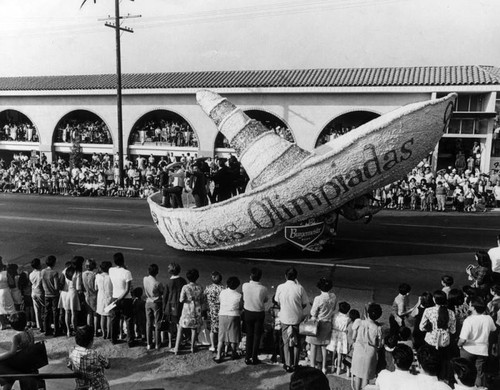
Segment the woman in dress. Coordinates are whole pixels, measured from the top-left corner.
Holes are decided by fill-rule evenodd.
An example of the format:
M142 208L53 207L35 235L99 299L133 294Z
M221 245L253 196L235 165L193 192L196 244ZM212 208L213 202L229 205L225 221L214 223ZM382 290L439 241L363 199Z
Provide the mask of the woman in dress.
M224 289L221 283L222 281L222 275L218 271L214 271L211 275L212 284L206 287L204 294L206 301L208 304L208 315L210 326L210 346L209 351L214 352L216 351L217 340L219 331L219 316L220 302L219 298L220 292Z
M191 269L186 272L186 276L188 283L182 287L179 299L179 302L183 303L182 312L180 317L174 353L178 354L183 329L191 329L191 353L194 353L195 349L195 343L197 334L197 330L201 327L203 320L202 321L201 309L203 294L203 288L195 282L199 279L199 273L197 269Z
M311 308L310 314L311 320L315 320L318 321L318 331L316 336L306 336L306 342L310 344L310 362L312 367L316 367L316 356L317 348L321 347L322 363L322 370L325 375L326 373L326 346L329 344L332 330L332 320L336 305L336 295L330 291L333 286L332 280L322 277L317 284L318 289L321 291L320 295L315 297Z
M347 330L351 321L348 314L351 308L350 304L346 302L339 302L339 311L333 315L332 322L332 332L329 343L326 347L327 351L332 351L332 373L335 372L335 366L337 374L339 376L343 365L343 361L348 352L348 347Z
M87 315L87 325L92 326L94 330L96 337L99 329L99 317L96 313L97 299L97 290L95 289L96 267L96 262L92 259L88 259L85 263L86 270L82 273L82 278L84 290Z
M417 305L417 309L416 313L414 317L413 340L414 349L417 350L423 345L425 344L425 340L424 340L426 332L425 330L420 330L419 326L422 319L423 314L426 309L435 305L433 299L432 293L426 291L421 294L418 301Z
M354 343L351 372L354 377L354 390L359 390L365 387L371 379L375 378L376 373L378 350L381 345L381 327L377 320L381 317L382 313L381 306L375 303L370 303L367 308L365 314L365 319L359 319L355 321L352 327Z
M81 256L74 256L70 264L63 273L67 287L67 292L63 300L63 307L65 311L65 320L67 336L71 337L76 330L78 325L78 315L81 310L81 307L79 294L83 291L82 272L81 267L83 263Z
M165 306L163 312L168 320L169 324L168 335L168 348L172 349L173 336L176 335L183 304L180 300L180 296L182 288L187 283L186 280L179 275L181 270L180 264L175 263L168 264L168 273L170 274L170 278L165 286L165 300L164 298ZM162 342L165 342L164 337L164 332L162 332Z
M7 267L2 261L2 257L0 255L0 329L5 329L8 323L7 316L15 312L14 302L12 297L10 288L8 284Z
M100 266L101 272L96 275L95 280L95 288L97 292L96 312L100 317L100 322L103 338L106 339L111 336L111 321L110 317L111 313L109 311L105 311L106 306L110 304L112 300L112 284L108 272L112 265L112 263L108 261L103 261Z
M224 344L232 346L232 359L234 360L239 358L237 351L237 346L240 341L241 335L241 313L243 306L242 294L236 291L241 282L237 277L233 276L228 278L227 283L227 288L222 291L219 296L220 300L219 321L219 338L216 356L213 360L217 363L221 363Z
M8 286L9 285L13 301L14 301L14 306L16 311L20 311L23 302L21 290L19 288L19 283L18 264L11 263L7 265Z

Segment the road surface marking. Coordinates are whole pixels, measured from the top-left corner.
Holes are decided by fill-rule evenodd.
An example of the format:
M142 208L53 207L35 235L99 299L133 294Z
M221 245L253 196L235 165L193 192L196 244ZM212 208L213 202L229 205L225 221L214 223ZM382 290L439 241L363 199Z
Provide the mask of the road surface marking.
M499 228L492 228L470 227L465 227L449 226L429 225L407 224L385 223L383 223L379 225L390 226L412 227L431 228L451 229L460 230L469 230L486 231L490 231L497 232Z
M464 245L443 244L437 243L410 242L405 241L385 240L370 240L350 238L338 238L335 240L342 241L356 242L369 243L394 244L402 245L421 246L425 246L437 248L443 247L446 248L451 248L470 249L475 250L479 247L476 245L472 246Z
M70 210L76 210L95 211L102 211L121 212L129 212L129 210L121 209L116 209L98 208L94 208L90 207L86 208L82 207L81 208L77 207L71 207L67 209Z
M26 217L12 216L0 216L0 219L25 221L36 222L64 223L75 224L82 225L80 224L99 225L107 226L124 227L148 227L156 229L156 227L153 223L149 224L120 223L111 222L88 221L76 219L69 220L65 219L41 218Z
M143 251L145 249L141 248L139 248L120 246L103 245L95 244L81 243L71 242L67 242L67 244L72 245L83 246L98 247L107 248L122 249L139 251Z
M289 260L281 260L275 259L257 258L243 257L240 259L254 261L271 262L291 264L312 265L322 266L329 267L350 268L357 269L365 269L369 271L370 267L366 266L349 265L332 263L333 264L318 262L299 261Z

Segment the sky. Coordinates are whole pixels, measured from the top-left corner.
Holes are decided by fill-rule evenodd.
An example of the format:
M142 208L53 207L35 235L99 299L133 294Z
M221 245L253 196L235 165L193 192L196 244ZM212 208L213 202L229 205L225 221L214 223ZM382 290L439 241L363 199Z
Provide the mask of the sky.
M133 28L134 33L122 32L122 73L136 73L223 70L298 69L327 68L463 65L500 65L500 35L497 30L500 1L494 0L220 0L121 0L121 15L142 15L124 20L123 25ZM0 46L2 54L0 77L115 73L116 67L114 30L104 26L104 19L114 15L114 0L89 0L80 8L83 0L0 0Z

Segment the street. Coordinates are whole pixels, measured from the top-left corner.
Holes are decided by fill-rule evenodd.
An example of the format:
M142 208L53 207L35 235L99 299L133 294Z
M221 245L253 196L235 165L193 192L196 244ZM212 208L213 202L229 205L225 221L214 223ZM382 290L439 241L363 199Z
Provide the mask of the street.
M183 274L191 267L200 270L200 284L205 285L210 282L210 273L217 269L226 278L234 274L246 282L251 267L256 266L263 268L263 283L272 289L282 282L284 270L291 265L297 266L300 280L312 297L320 292L314 287L320 276L332 276L335 288L367 291L374 300L387 304L391 303L400 283L407 282L413 287L412 296L424 291L440 288L440 277L444 274L453 275L459 288L466 283L465 267L474 261L473 253L480 249L488 249L494 245L496 236L500 231L499 212L495 211L480 214L436 213L413 211L383 211L375 216L370 224L340 220L337 244L333 252L319 255L299 251L282 253L215 253L183 252L167 247L153 222L145 200L122 198L92 198L11 194L0 195L0 211L2 246L0 253L5 262L14 262L28 267L32 258L54 254L58 260L57 269L61 269L75 254L98 261L111 260L114 252L124 252L126 262L138 285L142 284L142 277L147 274L147 265L157 263L160 268L160 281L167 278L166 270L168 263L175 261L181 265Z

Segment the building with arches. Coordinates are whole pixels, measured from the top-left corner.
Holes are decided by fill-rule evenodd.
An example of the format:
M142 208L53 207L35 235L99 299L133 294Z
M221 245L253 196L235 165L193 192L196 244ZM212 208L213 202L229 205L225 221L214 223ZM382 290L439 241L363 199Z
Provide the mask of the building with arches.
M201 156L228 155L232 152L213 123L196 104L195 93L201 89L211 89L227 97L249 115L310 152L317 146L369 121L374 118L406 104L438 97L456 91L459 96L452 122L433 154L432 163L435 169L452 165L458 153L471 154L476 142L480 147L482 172L500 166L500 139L496 117L500 107L496 96L500 88L500 68L489 66L442 66L436 67L321 69L294 70L186 72L123 75L123 136L124 154L135 155L187 154ZM5 156L17 151L34 151L44 153L51 162L57 154L69 154L74 137L78 136L83 154L101 153L116 154L118 145L117 137L115 75L83 75L79 76L0 77L0 155ZM21 132L26 138L17 138Z

